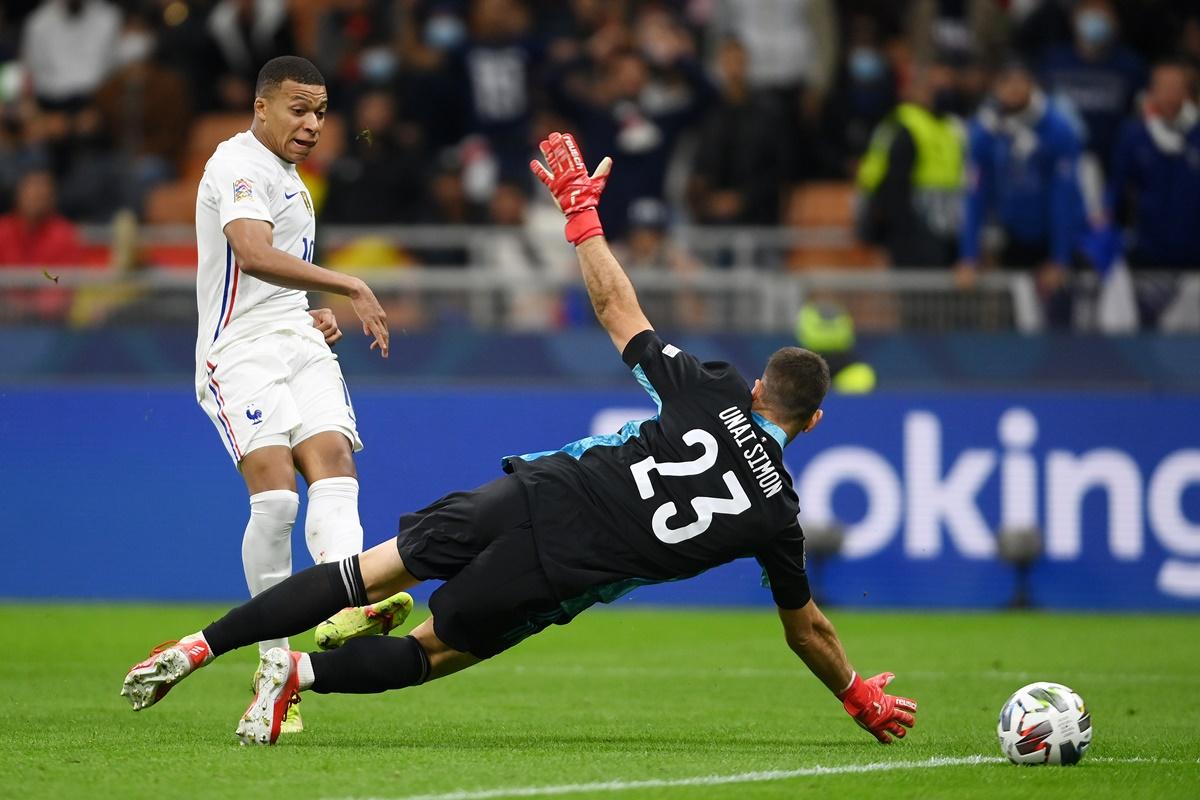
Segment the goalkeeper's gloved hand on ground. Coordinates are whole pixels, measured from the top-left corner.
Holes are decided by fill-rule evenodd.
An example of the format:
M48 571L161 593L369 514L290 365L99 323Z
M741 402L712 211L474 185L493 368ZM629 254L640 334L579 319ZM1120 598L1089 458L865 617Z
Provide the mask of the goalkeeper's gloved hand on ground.
M911 728L915 722L916 702L908 698L885 694L884 689L895 677L894 673L886 672L865 680L856 673L849 687L836 696L842 701L846 711L862 727L874 735L880 743L891 744L890 734L903 739L907 728Z
M572 135L554 132L539 145L546 161L546 167L536 160L530 162L531 171L551 192L556 202L567 218L565 233L567 240L576 245L603 232L596 209L600 196L604 189L613 162L606 156L589 177L583 158Z

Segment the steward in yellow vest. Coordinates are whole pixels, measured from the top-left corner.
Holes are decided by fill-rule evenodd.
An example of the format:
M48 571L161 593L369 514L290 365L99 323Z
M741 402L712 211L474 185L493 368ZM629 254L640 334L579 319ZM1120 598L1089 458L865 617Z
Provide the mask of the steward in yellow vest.
M860 194L859 233L865 240L885 247L894 267L946 267L956 262L963 194L966 139L961 120L944 110L956 104L955 74L949 66L916 67L902 103L875 128L868 150L859 165L857 181Z
M875 388L876 376L872 367L859 359L854 349L855 341L855 330L853 318L842 307L828 303L816 303L810 302L801 307L795 321L795 331L797 339L801 346L824 357L830 369L832 391L844 394L863 394L871 392Z

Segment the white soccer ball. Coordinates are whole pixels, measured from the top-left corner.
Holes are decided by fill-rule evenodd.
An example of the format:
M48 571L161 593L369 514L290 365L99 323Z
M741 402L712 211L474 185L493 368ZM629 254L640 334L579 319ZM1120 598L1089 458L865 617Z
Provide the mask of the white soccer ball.
M1013 764L1030 765L1050 764L1063 765L1075 764L1081 759L1092 738L1091 716L1082 698L1070 688L1054 682L1035 682L1020 688L1006 701L1001 710L997 730L1001 751Z

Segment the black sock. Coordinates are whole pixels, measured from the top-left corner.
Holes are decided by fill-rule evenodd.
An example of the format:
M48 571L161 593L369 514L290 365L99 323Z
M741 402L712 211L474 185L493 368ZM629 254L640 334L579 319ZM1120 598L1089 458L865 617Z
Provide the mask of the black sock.
M295 635L309 629L345 607L366 605L367 599L359 565L359 556L355 555L341 561L317 565L294 575L229 612L203 630L203 634L215 656L259 641Z
M315 678L311 690L320 693L375 693L421 684L429 677L430 665L426 651L414 637L392 638L385 636L368 636L351 640L336 650L309 654Z

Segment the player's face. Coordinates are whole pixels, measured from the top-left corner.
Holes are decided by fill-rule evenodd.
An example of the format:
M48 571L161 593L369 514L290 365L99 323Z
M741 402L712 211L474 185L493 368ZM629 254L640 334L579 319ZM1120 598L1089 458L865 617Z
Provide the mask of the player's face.
M1164 116L1172 119L1178 115L1189 95L1188 76L1184 69L1172 66L1164 66L1158 68L1153 74L1149 91L1150 100L1158 112Z
M300 84L291 80L286 80L265 97L258 97L255 101L255 111L273 151L281 158L292 163L302 163L311 153L317 144L324 124L328 102L326 88L322 86Z
M1003 111L1007 113L1016 113L1027 107L1031 101L1034 85L1030 76L1026 72L1015 70L998 77L995 86L995 95Z

